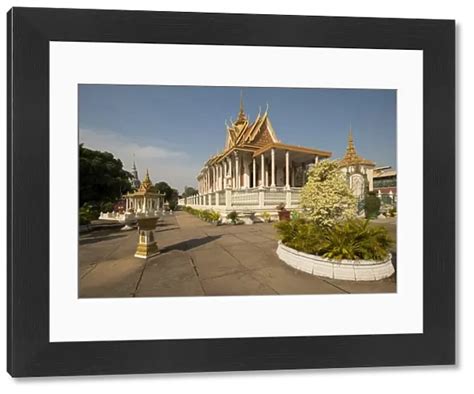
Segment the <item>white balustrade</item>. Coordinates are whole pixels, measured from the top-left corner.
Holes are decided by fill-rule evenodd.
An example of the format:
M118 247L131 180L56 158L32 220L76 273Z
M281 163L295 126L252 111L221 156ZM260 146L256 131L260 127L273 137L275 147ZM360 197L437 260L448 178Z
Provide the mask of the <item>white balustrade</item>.
M268 188L257 188L234 190L224 190L216 192L179 199L179 205L186 206L190 206L203 208L213 208L217 207L227 210L237 208L254 209L256 210L271 209L282 203L288 208L298 208L300 199L301 188L292 188L288 190L280 187L275 190Z

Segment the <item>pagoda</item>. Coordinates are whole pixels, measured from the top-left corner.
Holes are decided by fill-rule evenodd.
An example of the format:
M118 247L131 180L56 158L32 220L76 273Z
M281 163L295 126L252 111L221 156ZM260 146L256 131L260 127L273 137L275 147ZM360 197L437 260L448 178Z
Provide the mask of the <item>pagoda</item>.
M363 199L367 191L373 191L373 171L375 166L374 162L366 159L359 155L356 150L353 137L352 127L349 128L348 143L344 157L338 162L342 172L345 174L349 186L355 196L359 199Z

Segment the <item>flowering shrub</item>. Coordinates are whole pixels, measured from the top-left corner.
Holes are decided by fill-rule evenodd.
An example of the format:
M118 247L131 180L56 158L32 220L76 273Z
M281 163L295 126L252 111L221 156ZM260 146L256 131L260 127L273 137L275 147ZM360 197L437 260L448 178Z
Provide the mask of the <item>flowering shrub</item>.
M356 211L357 201L350 190L344 177L338 166L338 162L325 160L319 163L309 171L307 181L302 190L300 204L305 210L307 217L321 226L330 227L342 220L346 220L355 217Z

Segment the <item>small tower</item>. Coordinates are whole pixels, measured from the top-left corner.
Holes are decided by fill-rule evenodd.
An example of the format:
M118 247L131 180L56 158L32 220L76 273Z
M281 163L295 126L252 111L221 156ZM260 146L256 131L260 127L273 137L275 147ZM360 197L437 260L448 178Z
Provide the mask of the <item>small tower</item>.
M135 160L133 162L132 172L131 172L133 176L131 183L132 183L132 187L136 190L138 190L140 187L141 183L139 179L138 172L136 167Z
M359 200L363 199L367 191L371 191L373 188L373 169L375 165L372 161L366 159L358 155L354 143L352 127L349 127L348 142L345 155L339 162L340 169L346 176L347 182L353 193Z

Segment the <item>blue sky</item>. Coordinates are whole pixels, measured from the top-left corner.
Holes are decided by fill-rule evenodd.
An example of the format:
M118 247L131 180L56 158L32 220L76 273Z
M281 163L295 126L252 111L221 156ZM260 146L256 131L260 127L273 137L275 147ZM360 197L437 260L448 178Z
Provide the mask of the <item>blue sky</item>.
M357 152L368 159L375 161L377 165L390 165L396 169L396 90L267 88L149 86L109 85L79 85L79 140L88 148L109 151L122 160L126 169L131 169L134 155L141 179L148 167L153 182L164 180L181 192L185 185L195 186L197 173L207 158L223 148L226 136L225 121L236 117L239 108L240 94L242 89L246 114L253 120L261 107L263 113L268 102L270 119L279 139L285 143L316 148L333 152L333 159L342 157L346 148L348 131L351 124Z

